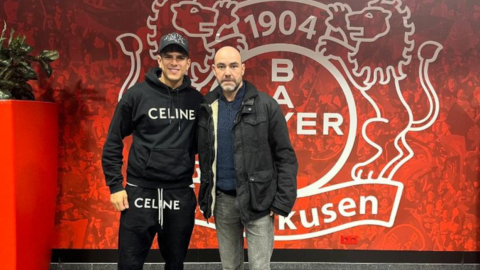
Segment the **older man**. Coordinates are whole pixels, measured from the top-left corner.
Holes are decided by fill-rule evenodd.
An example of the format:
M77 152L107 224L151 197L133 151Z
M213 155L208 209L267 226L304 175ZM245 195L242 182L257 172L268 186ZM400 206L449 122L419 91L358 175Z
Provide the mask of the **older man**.
M243 231L245 230L248 246L249 266L251 270L268 270L273 249L274 235L274 214L287 216L293 207L296 197L296 188L297 160L289 138L286 122L278 103L268 95L259 91L250 83L243 79L245 66L238 51L232 47L223 47L215 54L213 69L219 86L208 94L199 110L198 131L199 154L201 173L201 184L199 196L200 208L207 219L214 215L219 247L223 269L241 270L244 266L243 249Z

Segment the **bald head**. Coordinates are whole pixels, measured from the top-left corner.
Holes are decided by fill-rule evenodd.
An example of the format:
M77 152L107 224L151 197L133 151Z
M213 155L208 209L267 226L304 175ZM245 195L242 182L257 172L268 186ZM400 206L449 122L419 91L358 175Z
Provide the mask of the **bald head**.
M245 65L242 63L241 56L239 52L236 48L230 46L226 46L219 49L214 58L214 63L212 67L218 83L222 89L225 96L228 100L233 100L236 94L243 84L243 77L245 69Z
M235 59L240 63L242 62L240 53L239 52L236 48L230 46L226 46L221 48L220 48L215 55L214 62L215 63L217 63L217 59L221 59L226 58L231 59Z

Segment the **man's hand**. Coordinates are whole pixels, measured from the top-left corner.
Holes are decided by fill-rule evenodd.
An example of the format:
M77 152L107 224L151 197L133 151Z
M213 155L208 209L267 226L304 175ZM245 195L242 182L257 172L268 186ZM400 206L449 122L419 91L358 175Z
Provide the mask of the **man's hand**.
M275 213L272 211L270 211L270 215L271 217L274 216Z
M125 190L124 190L111 194L111 199L110 199L114 207L117 211L122 211L129 208L128 199L128 198L127 194Z

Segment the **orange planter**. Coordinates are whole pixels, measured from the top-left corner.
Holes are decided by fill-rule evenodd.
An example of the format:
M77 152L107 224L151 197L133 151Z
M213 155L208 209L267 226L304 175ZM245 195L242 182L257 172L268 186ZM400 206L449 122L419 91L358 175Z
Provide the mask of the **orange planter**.
M58 104L34 101L0 101L0 175L2 187L0 195L0 254L1 268L6 270L15 269L22 270L26 269L45 270L49 269L53 234L55 209L55 200L57 192L58 134Z

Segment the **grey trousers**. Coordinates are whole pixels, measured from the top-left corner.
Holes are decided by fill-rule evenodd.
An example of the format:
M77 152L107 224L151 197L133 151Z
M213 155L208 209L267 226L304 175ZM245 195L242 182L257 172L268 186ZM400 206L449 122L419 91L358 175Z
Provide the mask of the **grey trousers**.
M257 220L251 221L246 224L242 224L239 213L234 207L235 197L227 195L223 193L219 193L216 198L216 203L214 211L215 222L222 266L224 270L244 270L244 244L243 233L245 229L248 248L249 270L270 270L270 260L273 252L274 234L274 226L273 218L268 215Z

